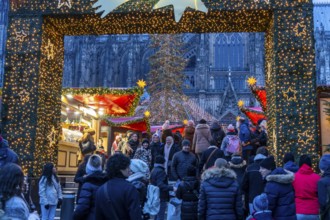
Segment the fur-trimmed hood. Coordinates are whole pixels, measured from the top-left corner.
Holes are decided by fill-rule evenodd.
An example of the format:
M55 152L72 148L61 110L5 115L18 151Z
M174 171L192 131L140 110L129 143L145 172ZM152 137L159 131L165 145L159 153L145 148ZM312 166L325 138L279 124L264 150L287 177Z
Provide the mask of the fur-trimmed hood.
M245 166L246 166L246 162L244 159L241 163L237 164L232 163L231 161L228 163L231 168L241 168Z
M294 180L294 173L287 170L285 170L282 168L276 168L275 170L271 172L272 173L267 176L266 175L266 180L270 182L275 182L283 184L291 184Z
M209 125L205 124L198 124L196 127L196 129L210 129Z
M236 174L233 170L226 168L209 168L211 169L207 169L202 175L202 181L205 181L216 187L221 188L226 188L230 186L236 179Z

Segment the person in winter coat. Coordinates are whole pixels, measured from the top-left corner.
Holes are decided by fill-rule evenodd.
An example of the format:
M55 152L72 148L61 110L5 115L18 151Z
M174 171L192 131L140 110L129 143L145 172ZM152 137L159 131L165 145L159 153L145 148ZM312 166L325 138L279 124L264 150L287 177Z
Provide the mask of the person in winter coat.
M256 196L261 194L264 190L264 181L260 172L259 173L260 168L260 164L262 160L266 158L266 155L259 153L254 158L254 163L249 164L246 169L246 171L243 177L241 186L245 196L246 200L245 207L248 208L250 215L254 212L253 207L253 201Z
M56 207L61 205L62 203L62 191L61 186L59 182L59 180L56 174L56 170L53 164L51 163L46 163L43 168L43 169L42 175L39 182L39 192L41 211L42 216L42 220L53 220L55 217L56 211Z
M160 138L157 133L156 133L152 135L152 142L150 143L151 155L151 169L150 169L151 171L154 165L156 156L161 155L162 155L162 151L161 153L162 147L162 143L160 142Z
M78 183L78 187L77 196L76 198L78 199L80 194L81 188L85 180L86 174L86 166L90 156L92 155L87 155L83 158L85 159L79 164L77 172L74 178L74 182L77 183Z
M192 142L193 144L193 140L195 131L195 125L193 120L189 120L187 125L184 129L183 134L183 138L189 140L191 144Z
M96 207L95 214L95 219L100 220L105 220L109 219L114 220L119 220L123 219L128 220L142 220L141 216L140 199L139 194L136 188L130 183L126 180L130 175L130 158L122 154L118 153L109 158L106 165L107 169L107 175L109 180L98 189L96 193L95 202L96 200L95 207Z
M143 161L139 159L132 159L130 165L131 174L127 179L128 182L132 183L134 187L138 190L140 198L141 212L142 215L144 204L146 202L147 196L147 186L149 181L150 173L149 166ZM149 219L147 215L143 215L142 219Z
M320 179L319 175L313 172L311 158L307 155L300 156L299 165L300 167L294 178L293 185L295 192L295 198L297 218L298 220L311 219L319 219L319 208L318 199L317 184Z
M128 139L128 142L127 142L125 147L126 155L130 157L131 159L135 157L134 156L139 146L139 143L138 134L133 132L134 133L131 133Z
M246 170L247 164L246 166L246 161L239 155L241 154L233 154L231 160L228 164L230 169L231 169L235 172L237 177L237 181L240 187L242 186L242 180Z
M168 179L165 170L165 165L164 167L165 162L165 158L162 156L157 156L155 159L155 164L150 176L150 184L159 187L160 193L160 209L158 214L157 215L154 220L164 220L167 203L169 200L169 191L173 191L173 187L169 186L168 183Z
M170 180L174 182L175 178L172 174L171 169L173 157L176 152L179 152L179 149L174 143L173 137L169 136L166 138L166 142L165 145L162 145L161 152L163 154L161 154L165 159L165 170Z
M267 195L269 203L269 208L272 212L272 217L277 220L296 220L296 212L294 190L292 184L294 177L294 173L290 172L291 171L286 171L282 168L276 168L274 157L270 156L262 161L260 164L260 170L261 174L265 179L267 181L265 187L264 191Z
M0 169L8 163L13 163L18 164L18 157L16 153L12 150L9 147L8 141L6 140L0 135Z
M122 140L122 136L120 135L116 135L116 136L111 148L111 154L112 156L115 152L120 151L119 144Z
M320 208L321 220L325 220L330 219L330 154L324 154L320 160L319 165L322 175L321 179L318 182L318 199Z
M231 124L229 124L227 128L227 133L223 140L220 148L224 153L225 157L228 161L231 159L231 155L234 153L239 153L241 150L241 143L239 138L235 130L235 127ZM237 151L235 152L234 152L229 148L234 148L234 146L230 147L229 145L232 144L232 145L236 144Z
M31 215L28 204L24 198L22 194L22 190L24 182L24 175L22 169L17 164L11 163L6 163L0 170L0 211L4 211L4 213L0 214L0 219L7 220L17 219L22 220L28 220Z
M253 149L253 147L251 144L251 131L250 131L248 122L243 118L241 117L239 120L239 137L242 144L242 151L244 160L249 161L249 158Z
M297 164L295 163L295 159L293 154L289 152L284 155L283 162L284 166L282 167L286 170L288 170L294 173L296 173L297 172L299 168Z
M180 151L174 154L171 169L171 173L175 181L179 180L183 180L184 177L187 176L187 171L189 166L196 166L197 163L196 158L194 154L190 152L190 144L189 140L184 140L183 139L182 144L183 148L182 151Z
M210 142L212 138L211 132L209 127L204 119L201 119L199 123L196 127L194 135L192 148L194 152L198 157L199 161L200 160L203 152L210 146Z
M170 123L167 119L164 124L162 126L162 133L161 137L162 143L165 143L166 142L166 138L169 136L173 137L173 134L170 128Z
M75 220L95 220L95 199L96 193L99 187L104 184L107 180L106 174L102 172L102 158L97 155L93 155L89 157L88 162L86 166L86 177L85 177L74 213L73 218Z
M181 209L181 220L197 220L198 218L198 214L197 210L198 210L199 188L199 182L196 177L196 168L192 166L189 166L187 172L187 176L183 178L183 180L179 185L176 192L176 197L182 200Z
M240 191L239 186L236 180L236 176L235 172L230 169L224 167L220 168L216 167L206 170L202 175L202 183L200 189L200 194L198 206L198 215L199 219L216 220L222 219L239 220L243 219L242 199ZM222 158L217 160L223 160Z
M150 169L151 165L151 161L152 157L151 150L149 146L149 141L146 139L142 141L142 146L139 148L137 150L134 156L134 159L139 159L143 161L147 164Z
M210 142L210 145L207 150L202 153L202 156L199 165L199 172L200 174L205 170L213 166L215 162L218 158L224 158L224 154L223 151L216 146L216 141L212 139Z
M212 139L216 141L216 145L217 147L221 147L221 145L223 140L226 135L221 126L219 122L215 120L216 121L213 121L210 127L210 128Z
M253 209L256 211L245 220L272 220L272 213L269 209L268 211L268 201L267 196L264 192L260 195L255 197L253 201Z
M254 153L259 147L263 146L267 146L267 140L268 140L266 132L262 129L262 127L258 125L253 133L252 137L253 137L251 141L251 145L252 145L254 149Z
M173 134L174 144L176 144L180 150L182 149L182 145L181 145L183 140L182 137L181 133L178 131L177 131Z

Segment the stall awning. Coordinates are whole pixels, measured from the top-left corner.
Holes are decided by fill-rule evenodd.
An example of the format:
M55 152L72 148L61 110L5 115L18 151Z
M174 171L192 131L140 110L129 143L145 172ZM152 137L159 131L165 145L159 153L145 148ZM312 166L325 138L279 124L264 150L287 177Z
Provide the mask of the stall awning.
M126 117L124 118L109 118L102 120L101 125L106 126L117 127L121 127L126 128L130 130L138 131L143 132L150 132L150 126L148 118L144 117Z
M178 131L182 134L185 127L185 125L170 125L170 128L173 134L176 131ZM162 130L162 126L160 125L158 126L151 126L151 133L154 133L158 130Z
M263 112L261 107L243 107L239 109L250 119L250 121L255 125L257 125L259 120L266 119L265 113Z

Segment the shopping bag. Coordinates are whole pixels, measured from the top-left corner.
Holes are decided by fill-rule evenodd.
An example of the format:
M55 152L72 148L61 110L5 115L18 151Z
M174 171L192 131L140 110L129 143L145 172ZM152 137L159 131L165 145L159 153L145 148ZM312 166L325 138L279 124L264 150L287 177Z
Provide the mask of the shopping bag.
M167 218L167 220L181 220L181 206L182 200L181 200L177 198L171 198L168 205Z

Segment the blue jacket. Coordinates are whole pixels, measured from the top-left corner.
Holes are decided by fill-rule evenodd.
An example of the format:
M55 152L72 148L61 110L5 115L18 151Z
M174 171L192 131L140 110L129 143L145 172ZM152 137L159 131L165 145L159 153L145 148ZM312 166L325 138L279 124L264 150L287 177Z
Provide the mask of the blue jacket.
M249 220L273 220L272 216L272 212L269 210L265 210L263 211L259 211L254 213L246 219Z
M298 165L294 162L292 161L288 161L288 162L284 164L283 168L292 172L296 173L299 169Z
M95 219L100 220L141 220L141 216L140 201L139 194L136 188L122 177L122 178L117 177L111 179L104 184L97 190L96 195L96 200L95 207L96 205L95 215Z
M295 175L291 172L287 172L282 168L277 168L269 174L266 178L267 182L265 186L265 192L267 195L269 203L269 208L272 212L273 218L277 220L296 220L295 196L294 191L292 184Z
M329 194L330 186L330 169L328 169L323 175L319 181L318 182L318 197L320 208L320 212L323 213L327 206L327 196L330 196ZM325 219L330 219L330 211L329 209L325 215Z
M246 142L251 142L251 131L250 131L248 123L243 123L240 125L239 134L239 140L240 138L241 142L243 142L248 143ZM253 146L252 145L248 145L243 147L242 146L242 150L252 150L253 148Z
M150 184L159 187L160 193L160 200L163 201L168 201L169 199L169 191L173 189L173 187L170 187L168 184L168 180L167 176L165 172L165 168L161 165L159 164L155 164L150 176Z
M95 218L95 201L96 193L99 187L104 184L107 180L107 179L106 175L101 172L100 170L89 175L85 178L85 183L83 183L79 197L78 197L76 209L75 209L73 217L74 220L84 220L82 219L90 220L94 220Z
M18 164L18 157L16 153L12 150L9 147L7 140L4 139L0 136L2 140L0 142L0 168L7 164L8 163L14 163Z
M222 219L239 220L243 219L243 209L242 198L236 178L235 172L230 169L222 168L211 168L202 173L202 183L200 189L200 194L198 208L198 215L199 219L216 220Z

